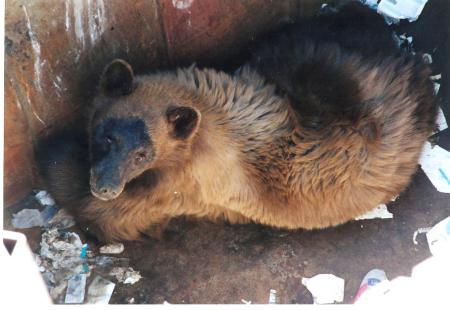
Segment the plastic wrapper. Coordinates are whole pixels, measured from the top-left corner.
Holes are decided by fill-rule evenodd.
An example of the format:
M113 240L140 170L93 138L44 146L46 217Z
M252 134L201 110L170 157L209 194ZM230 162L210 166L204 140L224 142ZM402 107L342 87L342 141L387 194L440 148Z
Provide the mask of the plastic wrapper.
M103 278L99 276L96 276L90 285L88 289L86 300L86 304L108 304L115 287L114 283Z
M84 301L85 294L86 278L86 274L77 274L70 278L68 282L68 285L65 298L65 303L73 304L74 303L83 303Z
M24 209L18 212L19 213L14 214L11 222L14 227L19 229L30 228L38 226L43 226L44 222L40 211L36 209Z

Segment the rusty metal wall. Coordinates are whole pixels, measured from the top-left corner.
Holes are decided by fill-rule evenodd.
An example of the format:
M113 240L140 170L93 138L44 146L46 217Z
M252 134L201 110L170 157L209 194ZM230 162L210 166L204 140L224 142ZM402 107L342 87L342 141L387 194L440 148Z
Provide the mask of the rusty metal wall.
M37 182L32 153L33 144L41 137L60 125L73 120L94 91L99 73L106 63L117 57L125 58L140 72L189 64L195 61L205 63L216 61L231 54L260 33L286 20L294 20L317 11L323 1L313 0L283 0L279 1L257 0L207 0L135 0L131 1L113 0L39 0L29 1L7 0L5 18L5 155L4 169L5 204L9 205L28 193Z

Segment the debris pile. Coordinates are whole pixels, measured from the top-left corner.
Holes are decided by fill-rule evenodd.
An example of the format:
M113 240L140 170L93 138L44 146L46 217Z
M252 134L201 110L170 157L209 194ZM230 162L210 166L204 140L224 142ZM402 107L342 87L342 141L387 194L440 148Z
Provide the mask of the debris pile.
M89 273L89 268L86 263L87 249L87 244L83 244L76 233L61 231L55 228L43 233L41 238L40 261L40 269L43 270L42 274L53 300L57 302L61 300L60 296L67 286L69 281L72 277L81 274Z
M58 210L52 197L46 191L39 191L35 197L43 207L42 211L35 209L24 209L13 215L12 225L17 228L43 227L44 231L41 236L40 249L39 254L35 254L35 260L47 286L51 297L55 303L77 304L86 303L108 303L116 284L105 278L115 279L120 283L133 285L142 278L140 273L129 267L129 259L107 256L95 256L87 244L82 242L78 234L66 230L75 225L74 218L63 209ZM106 245L100 248L100 254L121 254L124 250L124 244L119 243Z
M39 191L35 196L35 197L43 208L44 207L42 211L35 209L24 209L13 215L12 224L14 228L25 229L23 228L41 227L45 226L47 228L68 228L74 226L75 222L72 216L62 209L60 210L56 207L55 203L50 194L45 191Z

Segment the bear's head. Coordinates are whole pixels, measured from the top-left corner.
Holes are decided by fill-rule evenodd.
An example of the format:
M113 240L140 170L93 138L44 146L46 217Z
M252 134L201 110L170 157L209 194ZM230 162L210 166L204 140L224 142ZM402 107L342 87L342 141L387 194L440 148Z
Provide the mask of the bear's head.
M191 105L196 95L189 93L166 80L153 76L134 76L132 68L128 63L120 59L116 59L106 66L101 77L97 96L94 99L94 107L90 118L89 135L90 157L91 166L90 173L90 188L93 195L102 200L109 200L117 198L123 191L127 183L143 174L150 169L161 169L175 167L188 156L192 140L199 127L201 116L200 111Z

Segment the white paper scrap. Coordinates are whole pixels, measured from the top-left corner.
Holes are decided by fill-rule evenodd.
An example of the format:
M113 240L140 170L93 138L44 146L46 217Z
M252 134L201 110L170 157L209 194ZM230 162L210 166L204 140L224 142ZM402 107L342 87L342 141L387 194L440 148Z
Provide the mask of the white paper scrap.
M450 193L450 152L436 145L437 146L432 147L430 142L427 141L424 146L419 162L422 169L435 187L439 192Z
M133 284L139 281L142 277L138 271L134 271L132 267L115 267L111 270L110 274L111 276L115 276L117 280L121 283L128 284Z
M85 292L86 278L86 274L76 274L69 279L65 299L65 303L69 303L71 304L78 303L76 304L82 303L84 302Z
M448 128L448 125L445 116L441 107L439 107L437 121L436 121L438 128L439 131L442 131Z
M360 0L364 5L368 6L373 9L376 9L378 4L377 5L378 0Z
M426 53L425 52L422 56L423 59L425 63L430 64L434 63L433 62L432 56L430 54ZM430 77L431 79L434 77Z
M45 191L39 191L35 196L39 203L44 206L51 205L51 206L55 205L55 202L49 193Z
M388 219L393 218L393 214L389 212L386 205L385 204L381 204L375 208L356 218L354 219L358 220L375 219L377 218L386 219Z
M24 209L19 212L13 215L11 222L14 227L19 229L30 228L38 226L43 226L44 224L40 211L36 209Z
M435 74L437 75L430 76L430 79L433 81L441 80L442 76L442 74ZM428 53L427 55L429 55Z
M96 276L89 287L87 297L87 304L108 304L112 294L115 287L115 284L99 276Z
M105 254L119 254L123 252L124 250L124 245L121 243L114 243L112 244L108 244L101 247L100 248L100 253Z
M313 296L314 304L331 304L335 302L343 302L344 296L344 292L345 280L336 276L332 274L319 274L311 278L302 278L302 284L306 286Z
M427 234L427 240L429 245L430 251L434 256L442 255L446 255L450 257L450 216L434 226Z
M277 303L277 299L276 297L277 295L277 291L273 289L270 289L269 294L269 299L268 304L275 304Z
M416 21L421 13L424 7L428 0L381 0L378 5L377 9L378 13L382 14L395 19L407 19L411 22Z
M440 83L434 82L433 81L434 89L434 94L437 95L440 89Z

